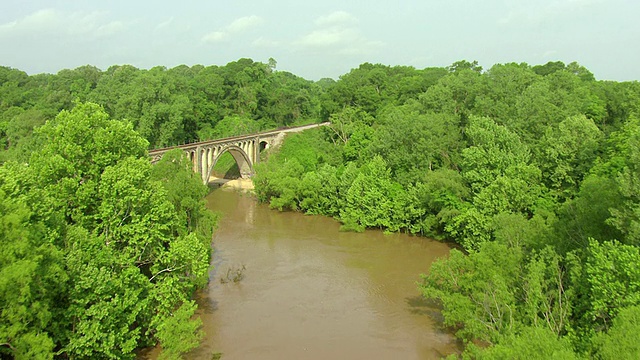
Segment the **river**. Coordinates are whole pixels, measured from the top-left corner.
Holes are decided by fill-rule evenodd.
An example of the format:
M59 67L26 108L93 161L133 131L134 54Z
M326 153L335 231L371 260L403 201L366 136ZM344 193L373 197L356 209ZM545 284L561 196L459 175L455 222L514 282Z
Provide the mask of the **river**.
M224 215L213 238L214 254L209 286L197 295L205 337L201 346L185 358L211 360L213 354L222 353L221 360L244 359L401 359L406 360L439 358L458 351L459 347L451 335L438 328L439 312L420 297L416 283L434 260L449 253L447 244L404 234L385 235L380 231L367 231L363 233L339 232L339 224L331 218L271 210L248 195L218 188L206 198L209 208ZM243 269L244 278L238 282L221 283L220 278L226 278L228 269Z

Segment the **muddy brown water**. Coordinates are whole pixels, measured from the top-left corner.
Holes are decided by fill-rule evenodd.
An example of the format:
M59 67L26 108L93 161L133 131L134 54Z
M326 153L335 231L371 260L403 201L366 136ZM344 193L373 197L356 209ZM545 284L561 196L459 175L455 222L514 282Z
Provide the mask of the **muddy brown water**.
M200 315L206 335L200 347L188 355L187 359L211 359L213 354L222 353L221 360L242 359L429 359L439 358L458 351L458 346L452 336L440 328L439 311L420 297L416 283L434 260L449 254L449 246L439 242L403 234L386 235L379 231L367 231L363 233L339 232L339 223L330 218L271 210L248 195L218 188L207 197L208 208L224 214L212 241L215 250L209 286L197 294ZM229 270L243 269L244 278L238 282L221 283Z

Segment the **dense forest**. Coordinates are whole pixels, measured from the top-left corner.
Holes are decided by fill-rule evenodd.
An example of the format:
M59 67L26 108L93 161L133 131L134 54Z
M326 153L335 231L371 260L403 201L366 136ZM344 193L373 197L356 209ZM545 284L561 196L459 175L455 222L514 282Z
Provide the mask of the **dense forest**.
M200 331L191 294L207 282L211 233L217 219L205 210L202 199L206 191L178 150L153 167L146 157L148 149L308 122L331 121L328 127L289 136L280 149L255 168L256 196L274 208L333 216L352 232L374 227L389 232L401 231L457 243L457 249L428 269L418 287L425 297L441 306L444 325L466 344L463 358L494 359L531 358L640 358L640 178L640 83L601 81L578 63L496 64L486 71L475 62L460 61L442 69L364 64L339 78L312 82L277 69L274 59L265 64L244 58L223 66L138 69L127 65L101 70L90 66L31 76L18 70L0 66L0 239L4 251L0 253L0 358L133 358L135 349L160 343L164 358L177 358L198 344Z
M461 247L427 269L419 288L425 297L441 305L444 324L466 345L463 358L510 359L640 358L640 168L640 83L596 81L594 75L576 63L551 62L544 65L498 64L485 71L475 62L460 61L447 68L416 70L411 68L364 64L325 89L322 101L323 114L329 114L330 128L289 137L278 153L259 166L254 180L258 198L276 208L332 216L342 222L345 230L360 231L367 228L406 232L454 242Z

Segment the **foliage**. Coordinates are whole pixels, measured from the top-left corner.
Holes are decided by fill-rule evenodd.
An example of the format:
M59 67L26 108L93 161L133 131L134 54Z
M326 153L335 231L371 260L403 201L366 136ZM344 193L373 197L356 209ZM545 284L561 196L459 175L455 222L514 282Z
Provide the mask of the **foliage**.
M36 131L42 147L33 153L28 164L7 163L0 167L0 206L4 209L0 229L3 245L9 249L1 258L3 280L0 284L0 295L4 301L0 334L2 354L19 358L51 358L55 355L76 358L133 358L135 349L160 341L168 358L174 358L198 345L200 336L198 320L192 319L196 305L189 299L195 287L205 285L208 277L211 232L216 219L205 210L202 198L206 191L180 155L172 152L155 167L150 164L146 151L148 143L135 132L131 123L111 120L100 106L92 103L79 103L70 111L64 111Z
M32 151L28 141L33 129L52 119L62 110L70 110L76 101L90 101L102 105L109 116L115 119L127 119L142 136L155 148L219 137L233 136L259 129L280 127L302 122L314 122L319 119L321 110L319 100L322 90L316 84L286 72L275 71L266 64L247 59L241 59L223 66L178 66L172 69L158 66L148 70L138 69L130 65L115 65L104 71L91 66L84 66L71 70L62 70L57 74L28 76L25 72L0 66L0 146L9 152L0 156L0 161L17 158L24 152Z
M376 156L361 169L346 193L344 198L345 204L343 209L340 213L340 218L344 223L346 228L362 231L366 228L374 228L398 230L400 226L397 221L403 217L398 212L405 207L405 203L400 201L404 191L399 185L391 180L391 175L382 157Z
M540 167L546 175L547 186L560 192L565 196L575 194L577 186L592 167L602 140L602 134L593 121L583 115L570 117L559 123L557 127L548 128L541 143L543 151L540 161Z
M546 357L577 358L577 353L589 353L594 335L608 330L619 309L636 304L634 257L637 250L638 195L637 117L640 88L634 83L601 82L579 64L555 62L533 67L526 64L497 64L484 72L477 62L460 61L443 70L418 91L399 90L400 84L419 83L407 70L365 63L334 82L324 81L323 115L333 122L322 142L291 145L257 168L256 187L259 199L270 202L272 207L333 216L343 223L343 229L360 231L369 228L418 233L459 243L469 254L453 251L448 259L434 263L420 288L425 296L442 303L445 323L467 342L483 341L495 344L484 351L471 351L464 356L483 358ZM323 163L327 147L342 157ZM398 82L397 74L401 72L406 80Z
M521 331L518 335L507 337L499 344L490 347L486 349L469 351L475 359L482 360L512 360L532 360L537 359L541 360L550 359L569 360L580 359L580 356L576 355L572 349L570 342L563 338L558 338L556 334L546 328L528 327Z
M551 62L533 66L523 63L496 64L484 70L476 61L461 60L447 67L421 69L365 63L336 80L309 81L276 69L276 63L239 59L223 66L157 67L145 71L126 64L102 71L92 66L31 76L19 70L0 66L0 169L0 238L7 251L1 255L0 297L4 305L0 330L0 357L48 358L57 357L128 358L135 347L161 342L167 358L174 358L196 344L199 334L190 293L207 280L210 234L216 219L202 208L204 189L179 151L168 155L153 168L145 157L147 149L307 122L330 121L329 127L289 135L280 148L268 153L255 168L256 196L276 209L328 215L342 222L344 231L369 228L416 233L458 243L469 255L453 250L449 258L435 263L421 286L424 295L442 303L445 323L470 344L462 357L488 358L610 356L613 344L621 343L621 351L635 351L622 332L633 330L638 294L637 254L640 241L640 126L640 83L601 81L578 63ZM494 345L483 350L470 345L481 340Z
M3 305L0 317L0 356L12 355L17 358L50 359L53 355L55 334L50 331L56 321L56 299L64 294L67 277L63 264L63 253L49 242L43 234L46 229L43 223L34 220L32 211L19 199L10 198L0 189L0 240L4 249L0 254L0 301ZM0 168L0 185L5 186L8 181L9 171Z
M465 255L459 251L453 249L448 259L436 261L432 266L429 274L423 276L423 282L419 287L426 298L437 299L443 306L444 325L455 330L457 336L466 341L479 340L491 343L503 343L505 338L516 336L525 327L543 328L556 337L563 334L571 313L570 301L572 294L565 289L566 276L561 264L561 258L550 248L546 248L541 251L528 256L519 247L513 247L495 242L489 242L482 245L478 251Z
M190 301L184 303L174 312L161 323L158 326L158 332L157 337L163 346L162 352L158 358L164 360L180 359L181 355L198 346L204 334L200 328L201 324L200 318L193 322L191 320L197 307L194 301Z
M451 169L457 168L459 161L458 156L461 144L461 133L458 118L447 114L422 114L418 106L405 106L389 109L380 116L379 125L376 129L374 138L369 147L371 153L379 155L385 159L395 179L403 185L414 184L423 180L426 172L442 168Z
M455 330L457 336L466 340L478 339L494 343L502 333L513 333L517 327L516 294L518 279L522 272L521 266L522 254L518 249L510 249L498 243L485 243L479 252L466 255L457 250L452 250L449 259L436 261L432 266L428 275L423 275L423 283L419 286L425 297L439 300L443 306L444 325L451 327Z
M613 320L622 308L631 306L640 305L640 270L637 265L640 260L640 248L630 245L624 245L614 241L601 243L591 239L588 246L584 251L584 259L572 258L575 263L572 270L572 281L577 291L581 294L580 301L575 304L577 310L576 329L590 334L594 332L608 330Z
M621 239L625 243L640 246L640 130L640 121L632 119L621 135L618 141L622 142L623 153L626 157L623 168L617 175L615 179L618 186L619 191L622 196L622 201L611 210L612 217L607 221L617 229L624 235Z
M637 340L637 334L640 333L640 306L632 306L620 310L617 316L613 319L613 323L608 332L599 334L594 338L593 342L596 349L595 352L596 358L603 359L631 359L640 357L640 346Z

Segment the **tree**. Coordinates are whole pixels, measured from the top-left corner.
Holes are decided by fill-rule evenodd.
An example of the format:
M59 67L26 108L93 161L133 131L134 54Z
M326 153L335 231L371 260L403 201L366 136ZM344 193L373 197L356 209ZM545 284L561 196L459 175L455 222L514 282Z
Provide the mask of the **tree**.
M460 60L447 67L447 70L453 73L456 73L465 70L470 70L478 73L482 72L482 66L479 65L477 60L470 62L466 60Z
M203 185L199 175L192 170L192 164L184 155L183 150L175 149L164 154L161 160L152 167L151 174L152 179L161 183L166 191L168 200L172 203L178 217L177 226L174 232L184 236L189 232L196 232L201 239L207 244L211 238L213 229L217 220L213 214L205 208L204 198L208 192L208 187Z
M158 358L162 360L168 360L181 359L182 355L195 348L200 344L200 341L204 334L200 328L201 324L200 318L195 321L191 320L197 306L193 301L185 303L168 317L165 321L158 326L158 332L157 337L163 345L163 350Z
M590 238L602 241L610 241L623 238L623 234L607 220L611 218L610 209L616 208L622 201L615 179L602 175L591 174L582 181L578 194L564 203L558 210L559 219L554 228L557 235L556 246L557 251L563 254L573 250L583 249L588 246Z
M583 115L566 118L556 126L548 128L541 143L542 153L539 159L539 165L543 172L548 187L557 190L565 197L575 194L583 178L591 168L599 150L603 135L594 122Z
M537 74L543 76L545 76L551 74L555 72L564 70L566 68L565 64L561 61L550 61L546 63L547 64L533 66L532 70Z
M403 190L399 184L392 181L390 172L381 156L376 156L365 165L353 181L346 194L345 206L340 213L340 217L345 229L361 231L367 228L375 228L397 230L404 227L396 221L400 218L397 214L407 203L401 202Z
M497 64L491 67L483 76L486 81L486 91L480 94L476 100L475 113L490 117L500 124L508 127L513 130L511 122L515 120L518 108L516 104L524 92L533 84L538 81L538 77L527 64L523 63L519 64L513 63L507 64Z
M421 114L407 106L403 107L396 107L385 112L380 116L379 125L375 130L375 138L370 142L369 151L379 155L384 158L397 181L404 185L410 184L422 180L427 172L441 168L456 168L459 161L458 156L460 149L463 145L458 120L455 116L444 114Z
M10 170L6 165L0 168L0 242L4 248L0 255L0 301L2 308L0 315L0 357L8 357L18 359L53 359L56 334L52 332L58 315L56 299L61 298L65 292L67 275L64 271L64 254L50 243L45 235L46 227L37 218L22 199L10 198L3 189L8 187L15 168Z
M611 328L605 333L599 333L593 340L596 358L605 360L612 359L632 359L640 357L640 346L637 340L637 334L640 333L640 306L633 306L622 309L614 319Z
M574 360L581 359L578 355L574 353L570 342L566 339L558 337L557 335L545 328L527 327L521 331L518 335L507 337L498 344L482 350L469 351L477 360L543 360L547 359Z
M361 109L352 107L346 107L341 111L333 115L330 119L331 124L330 129L334 135L332 138L335 143L345 146L349 143L351 136L359 131L362 132L367 131L363 129L371 125L373 121L373 118Z
M194 289L205 284L208 277L211 232L215 219L206 213L202 201L194 198L205 194L203 187L180 159L173 154L175 172L168 178L166 159L154 175L146 151L148 143L137 134L130 123L113 120L95 103L76 104L72 111L64 111L37 131L43 147L32 155L29 164L9 163L0 168L0 207L7 210L8 217L0 217L0 235L5 244L16 250L1 257L3 279L0 283L0 296L7 304L0 330L0 351L20 357L51 358L54 346L60 356L86 358L133 358L135 349L160 340L169 357L174 358L196 346L200 338L199 321L191 319L196 308L190 298ZM186 191L193 192L184 198L178 198Z
M457 250L452 250L448 259L438 260L432 264L429 274L422 275L423 282L419 287L425 298L438 300L443 306L444 325L453 329L458 337L466 341L479 340L495 344L502 336L514 333L517 327L518 312L516 308L518 285L522 270L521 263L524 256L519 248L509 248L502 244L493 242L483 244L478 252L472 252L468 256Z
M460 208L460 212L444 227L447 232L468 250L478 248L479 244L492 240L495 227L494 217L501 213L523 214L528 220L535 215L546 196L546 189L540 185L541 172L538 168L530 164L530 153L528 147L522 143L517 135L487 118L471 117L469 126L466 132L470 145L462 151L462 175L470 185L474 196L471 203Z
M471 69L464 67L459 70L457 68L451 73L446 76L441 77L436 84L428 88L427 91L419 96L419 100L427 110L432 111L437 113L442 112L457 115L464 125L468 117L476 104L476 97L486 91L484 82L479 70L476 67Z
M576 329L586 342L595 332L608 330L612 325L612 321L623 308L640 305L640 270L637 265L640 261L640 247L629 245L623 245L616 241L600 243L590 238L589 245L585 250L582 260L574 254L569 257L571 266L571 280L576 292L580 294L579 301L576 302L574 311Z
M259 124L255 121L246 117L234 116L228 116L218 122L213 129L209 129L203 128L199 133L199 139L203 140L216 139L241 135L244 135L260 131Z
M617 158L625 165L621 172L616 177L616 181L619 191L622 196L622 201L611 209L612 217L607 221L625 235L622 242L640 247L640 137L640 121L634 119L627 124L622 136L622 156L626 155L626 159Z
M412 189L418 206L424 210L424 217L418 220L418 225L421 232L430 237L437 238L442 238L446 232L445 227L454 218L460 214L460 211L464 209L464 201L467 200L470 194L470 190L466 185L460 173L451 169L441 168L434 171L428 171L422 180Z
M462 151L462 159L461 166L463 175L470 184L472 189L477 192L488 185L501 175L505 175L508 169L517 166L526 165L530 159L530 152L527 146L521 142L517 134L510 131L505 127L498 125L489 118L479 117L471 117L466 133L470 146Z

